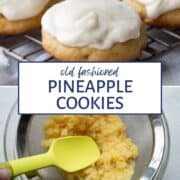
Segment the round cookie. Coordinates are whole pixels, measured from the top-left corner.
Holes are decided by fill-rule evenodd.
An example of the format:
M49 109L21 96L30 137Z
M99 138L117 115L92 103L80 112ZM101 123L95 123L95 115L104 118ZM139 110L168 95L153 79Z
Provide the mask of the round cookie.
M52 35L44 30L42 30L42 43L45 50L52 55L58 60L67 61L85 61L83 60L90 61L131 61L139 57L141 53L142 49L146 48L147 41L147 37L145 27L146 26L142 25L141 30L141 34L139 38L138 39L130 40L126 42L122 43L116 43L111 49L105 50L99 50L94 48L88 47L73 47L67 46L63 44L59 41Z
M42 12L38 15L31 18L25 19L24 20L10 21L7 19L1 14L0 15L0 35L15 35L25 33L32 30L40 27L41 25L41 19L43 15L48 8L54 4L58 2L58 0L50 0L50 1L46 6Z
M59 60L66 61L131 61L138 58L143 48L145 48L147 43L147 39L145 26L143 25L139 16L134 10L118 0L99 0L98 2L95 0L87 1L89 0L70 0L68 1L64 1L55 5L46 12L42 19L42 44L45 50ZM110 7L111 11L108 11Z
M172 10L165 13L159 16L158 18L154 19L150 18L147 13L146 7L142 3L138 2L135 0L124 0L125 4L126 3L135 9L140 15L143 21L147 24L152 26L161 27L165 27L180 28L180 9Z

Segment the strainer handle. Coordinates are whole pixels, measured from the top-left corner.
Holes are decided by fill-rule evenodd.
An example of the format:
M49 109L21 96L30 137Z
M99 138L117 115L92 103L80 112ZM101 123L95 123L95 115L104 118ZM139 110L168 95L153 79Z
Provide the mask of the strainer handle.
M27 157L15 160L10 161L8 162L2 163L2 167L8 168L11 172L13 177L29 172L40 169L46 167L51 166L52 164L52 160L48 152L44 154L37 155L35 156Z

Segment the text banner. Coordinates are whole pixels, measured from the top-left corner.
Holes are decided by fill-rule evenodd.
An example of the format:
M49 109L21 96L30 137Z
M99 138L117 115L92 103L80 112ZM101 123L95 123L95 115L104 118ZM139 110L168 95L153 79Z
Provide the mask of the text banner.
M61 63L53 62L51 63L19 63L19 113L22 114L157 114L161 113L161 63L84 63Z

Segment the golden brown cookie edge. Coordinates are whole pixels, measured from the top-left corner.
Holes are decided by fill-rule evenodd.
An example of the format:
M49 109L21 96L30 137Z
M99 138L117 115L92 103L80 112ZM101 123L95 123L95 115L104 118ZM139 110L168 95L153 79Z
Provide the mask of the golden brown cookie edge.
M45 9L38 15L31 18L17 21L11 21L7 20L4 16L0 15L0 35L13 35L22 34L38 28L41 26L41 19L44 13L49 7L58 2L57 0L51 0L47 5Z
M53 56L58 60L65 61L130 61L134 60L140 56L141 52L141 50L145 48L147 44L147 39L145 26L143 25L141 29L141 34L139 38L138 39L130 40L124 43L116 43L111 49L105 50L100 50L89 47L73 47L67 46L58 41L56 38L44 30L42 30L42 44L45 50Z
M137 11L144 22L149 25L157 27L165 27L180 28L180 9L175 9L177 10L170 11L162 15L156 19L155 20L148 17L146 10L144 5L140 3L135 1L136 0L124 0L125 3L133 8Z

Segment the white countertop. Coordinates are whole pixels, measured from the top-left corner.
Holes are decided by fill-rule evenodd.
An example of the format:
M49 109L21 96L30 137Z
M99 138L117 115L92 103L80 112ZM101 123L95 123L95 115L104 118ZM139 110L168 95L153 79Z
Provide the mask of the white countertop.
M4 131L7 118L8 120L8 115L11 109L17 98L17 88L15 87L0 87L0 162L3 161L4 161L4 155L3 145Z
M163 107L166 117L167 118L170 132L170 136L171 140L170 144L170 153L169 162L163 180L179 180L180 178L179 168L180 166L180 145L179 141L180 133L180 87L166 87L165 89L164 87L163 100Z
M7 58L4 54L1 47L0 48L0 85L16 85L17 83L18 74L17 69L18 71L18 65L17 61L11 58Z
M167 120L168 118L169 130L170 128L171 144L169 161L163 180L179 180L180 178L179 168L180 166L180 144L179 146L180 129L180 88L171 87L167 87L163 89L163 107ZM0 125L1 129L0 134L0 161L4 161L3 152L2 140L3 138L3 131L8 114L13 105L17 98L17 88L15 87L1 87L0 90Z

